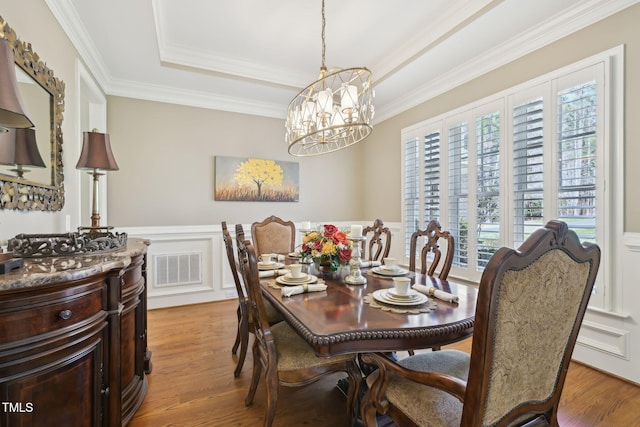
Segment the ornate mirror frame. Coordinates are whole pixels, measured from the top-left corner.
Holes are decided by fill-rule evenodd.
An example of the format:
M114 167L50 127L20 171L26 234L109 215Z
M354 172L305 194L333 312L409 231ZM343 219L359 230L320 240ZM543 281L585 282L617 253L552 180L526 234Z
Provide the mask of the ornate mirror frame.
M65 83L55 77L53 73L32 49L30 43L19 40L15 32L0 15L0 38L7 39L13 49L15 57L15 64L23 70L46 91L50 94L51 148L51 157L50 161L52 176L51 185L40 184L8 175L0 174L0 209L55 211L61 210L64 205L64 182L62 149L63 139L61 126L63 120Z

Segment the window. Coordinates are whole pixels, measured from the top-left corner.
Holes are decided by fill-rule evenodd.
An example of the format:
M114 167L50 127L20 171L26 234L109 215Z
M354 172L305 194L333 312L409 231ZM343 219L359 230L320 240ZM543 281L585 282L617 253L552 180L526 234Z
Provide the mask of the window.
M562 219L585 241L597 242L603 249L606 244L603 237L611 223L606 183L611 182L607 165L613 143L606 117L611 114L611 95L604 89L613 87L611 73L616 55L622 55L621 50L612 50L515 88L404 130L402 136L404 151L404 199L405 255L409 255L409 238L416 229L424 229L430 220L438 219L443 227L454 235L456 245L451 275L463 279L478 281L490 257L502 246L518 247L535 230L551 219ZM606 305L600 285L600 298L592 298L592 305ZM604 257L599 271L606 269Z

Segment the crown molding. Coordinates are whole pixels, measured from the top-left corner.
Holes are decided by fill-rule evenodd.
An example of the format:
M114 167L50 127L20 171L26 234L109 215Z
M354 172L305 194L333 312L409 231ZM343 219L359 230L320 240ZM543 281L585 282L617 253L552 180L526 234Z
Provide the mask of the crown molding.
M105 90L109 95L188 106L268 117L281 119L285 119L287 109L277 103L260 102L243 98L218 95L207 92L190 90L129 80L112 80Z
M103 90L108 84L112 78L95 45L92 40L88 35L86 28L80 19L70 0L45 0L47 5L86 65L89 70Z

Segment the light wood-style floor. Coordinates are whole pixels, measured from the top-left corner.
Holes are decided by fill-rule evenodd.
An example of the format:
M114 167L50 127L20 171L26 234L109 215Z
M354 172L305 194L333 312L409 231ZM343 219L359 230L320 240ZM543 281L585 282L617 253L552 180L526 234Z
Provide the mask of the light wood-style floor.
M204 304L153 310L148 313L148 344L152 352L153 371L149 376L149 389L144 402L128 427L190 426L262 426L265 397L264 386L259 387L252 407L245 407L244 400L251 376L252 361L250 351L240 377L234 378L235 357L230 353L236 332L236 301L231 300ZM582 365L573 362L568 374L561 404L559 422L562 427L617 427L640 426L640 387L611 377ZM320 427L346 425L345 400L335 386L341 376L336 374L306 387L292 389L281 387L274 427L295 427L299 426ZM470 351L470 339L451 347Z

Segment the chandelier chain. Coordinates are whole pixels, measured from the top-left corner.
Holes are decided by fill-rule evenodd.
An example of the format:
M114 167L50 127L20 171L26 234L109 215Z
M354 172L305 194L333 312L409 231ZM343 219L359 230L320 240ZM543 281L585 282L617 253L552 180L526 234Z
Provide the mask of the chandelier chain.
M321 32L322 46L322 68L324 69L326 68L325 63L325 53L326 49L325 42L325 26L326 22L325 17L325 2L326 1L322 0L322 28Z

